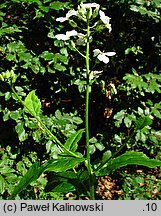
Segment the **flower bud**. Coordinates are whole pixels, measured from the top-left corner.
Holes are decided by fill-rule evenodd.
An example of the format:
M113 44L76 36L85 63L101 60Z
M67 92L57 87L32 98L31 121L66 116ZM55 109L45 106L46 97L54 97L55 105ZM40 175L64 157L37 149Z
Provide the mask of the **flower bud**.
M75 48L75 44L71 39L71 45L74 49Z
M76 28L77 27L77 23L72 20L69 20L69 24L73 27Z
M14 83L16 80L16 76L14 72L15 71L5 71L7 72L2 72L0 75L0 80L8 83L9 84Z

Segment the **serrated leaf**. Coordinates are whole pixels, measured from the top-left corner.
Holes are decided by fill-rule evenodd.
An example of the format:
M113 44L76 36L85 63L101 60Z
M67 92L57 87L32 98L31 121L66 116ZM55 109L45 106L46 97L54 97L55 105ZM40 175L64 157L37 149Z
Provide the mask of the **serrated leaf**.
M45 171L63 172L65 172L65 171L73 168L77 165L84 161L85 159L83 157L79 158L71 157L59 157L59 158L52 160L47 161L45 164L46 168L45 167Z
M147 126L151 125L153 121L147 116L146 116L141 117L143 116L139 117L140 118L135 121L136 130L144 128L146 126Z
M101 168L95 172L96 176L103 176L108 175L115 170L128 165L138 165L145 166L151 168L153 168L157 166L161 166L161 161L154 159L149 159L144 153L140 152L129 151L116 158L112 159L106 164Z
M31 115L35 116L39 115L41 108L41 104L40 100L35 94L35 90L34 90L30 92L25 99L24 103L25 107L26 109L27 107L28 113L29 111Z
M84 130L85 129L81 129L79 130L75 133L70 136L67 140L64 145L65 148L69 150L74 152L75 151L77 150L78 144L77 144L81 138Z

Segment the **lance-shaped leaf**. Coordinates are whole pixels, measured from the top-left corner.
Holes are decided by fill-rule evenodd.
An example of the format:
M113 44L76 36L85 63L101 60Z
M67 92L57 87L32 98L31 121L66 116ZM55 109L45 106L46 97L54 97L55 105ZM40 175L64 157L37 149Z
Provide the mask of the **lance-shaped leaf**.
M70 136L67 140L64 145L65 148L69 150L74 152L75 151L77 150L78 144L77 144L80 139L81 139L84 129L80 129L80 130Z
M145 166L151 168L153 168L157 166L161 166L161 161L154 159L149 159L144 153L140 152L129 151L116 158L112 159L106 164L98 170L95 172L96 176L102 176L107 175L119 168L129 165L140 165Z
M26 173L22 178L18 184L15 188L12 194L9 198L10 200L15 198L15 196L19 193L25 188L32 182L37 180L44 170L45 166L40 166L40 163L39 162L35 162L29 169Z
M35 90L34 90L30 92L25 99L24 104L24 105L28 112L30 112L31 115L35 116L39 115L41 108L41 104L40 100L35 94Z
M50 160L45 163L45 171L63 172L65 172L65 171L73 168L77 165L84 161L85 159L82 157L78 158L66 156L67 157L60 157L57 159Z

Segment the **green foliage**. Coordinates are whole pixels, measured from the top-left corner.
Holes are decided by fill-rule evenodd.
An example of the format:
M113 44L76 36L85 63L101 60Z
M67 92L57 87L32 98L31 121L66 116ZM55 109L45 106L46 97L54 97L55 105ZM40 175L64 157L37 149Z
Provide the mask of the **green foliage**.
M16 184L21 180L22 176L25 176L28 169L31 171L31 169L34 170L30 167L34 162L36 166L37 155L35 152L31 152L28 156L22 156L22 159L17 161L19 155L13 153L10 146L7 146L6 149L1 148L0 172L0 192L1 194L0 199L8 199L14 189ZM44 177L36 178L39 176L35 176L36 172L32 173L30 172L33 178L32 178L28 175L27 177L30 185L23 191L27 194L20 193L17 197L17 193L24 189L24 185L26 184L26 180L24 183L22 188L16 192L15 196L16 196L16 199L20 199L24 198L29 199L36 199L36 194L35 194L33 189L33 185L30 184L32 181L34 177L35 181L34 186L38 188L37 189L39 192L44 188L47 182L46 181Z
M12 199L17 195L17 194L21 192L22 189L23 191L23 187L24 189L27 185L36 180L39 178L39 174L38 169L39 171L39 166L40 166L38 162L35 162L29 169L27 173L25 174L23 178L19 183L18 185L14 190L11 197L9 198Z
M27 96L25 99L24 103L25 109L26 107L29 112L30 113L34 116L38 116L40 114L41 104L40 100L38 98L35 94L35 91L31 91Z
M82 130L77 131L76 133L71 135L67 140L64 145L65 148L71 151L76 151L78 147L78 144L77 144L80 139L82 138L82 134L84 130L80 129Z
M84 136L84 130L82 125L85 111L84 105L85 91L87 82L84 70L84 61L68 42L56 40L55 35L65 31L75 24L75 20L68 25L56 22L56 18L64 16L68 10L75 8L80 1L66 1L66 2L47 0L6 1L2 0L0 4L0 36L1 40L0 47L0 119L1 123L0 132L0 199L7 199L10 195L16 199L63 199L66 193L74 192L77 198L81 196L89 196L89 175L86 169L88 165L85 155L86 155ZM161 154L161 132L160 128L161 106L159 95L161 91L160 86L160 59L161 41L159 33L160 27L160 0L146 1L142 0L116 1L98 1L102 9L112 19L112 31L109 35L107 30L102 29L101 23L98 23L96 34L92 34L93 39L90 54L91 75L90 80L90 137L89 144L92 168L96 171L95 175L107 175L127 165L136 164L151 167L160 166ZM155 184L160 192L159 183L154 175L149 175L145 178L131 174L124 174L123 186L124 194L120 199L151 199ZM92 58L92 50L98 47L102 50L116 50L116 55L107 66ZM107 116L101 111L110 107L112 114ZM103 70L104 72L96 76L93 70ZM80 46L80 52L84 52L84 46ZM146 184L145 188L139 185Z
M137 172L133 172L132 174L126 173L123 171L122 170L121 175L123 178L123 184L122 186L123 194L120 198L120 199L125 200L156 200L156 199L160 200L160 189L161 191L160 184L160 179L158 180L156 176L158 175L153 173L148 172L146 175L142 169L141 170L137 170Z
M155 168L157 166L161 166L161 161L153 159L149 159L146 155L140 152L137 152L129 151L116 158L112 159L102 167L96 171L96 175L98 176L102 176L107 175L119 168L124 166L138 164L136 165L141 165L146 166L150 168Z

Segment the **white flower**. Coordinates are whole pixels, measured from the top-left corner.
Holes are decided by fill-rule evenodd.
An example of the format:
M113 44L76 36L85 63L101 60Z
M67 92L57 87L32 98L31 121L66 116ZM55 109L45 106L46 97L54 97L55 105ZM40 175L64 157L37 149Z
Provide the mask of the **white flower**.
M66 17L67 19L71 17L72 16L77 16L78 15L78 11L72 10L68 11L68 13L66 15Z
M109 56L113 56L117 53L113 52L106 52L104 53L99 50L100 49L95 49L94 51L93 49L94 55L94 57L98 56L96 57L101 61L103 61L106 65L109 61L108 55Z
M80 6L87 8L90 8L94 7L95 8L99 8L101 6L99 4L95 3L84 3Z
M89 80L93 80L94 78L98 78L103 71L90 71L89 74ZM84 78L85 77L86 79L87 76L86 72L82 74ZM86 71L86 69L83 69L83 71Z
M105 25L109 30L110 33L112 29L111 27L111 24L109 23L111 18L110 18L107 16L106 16L104 12L100 10L99 12L100 18Z
M69 20L65 17L60 17L55 19L57 20L55 21L63 22L67 20Z
M89 20L91 18L95 18L98 13L98 11L100 7L100 5L96 3L81 3L78 7L78 17L81 19L85 21L88 21L86 20L87 18L87 13L88 15ZM94 7L94 11L93 9Z
M71 38L64 34L57 34L59 35L55 35L55 38L58 40L65 40L63 41L68 40Z
M67 31L66 34L68 37L75 36L78 34L77 31L73 30L71 31Z
M86 35L82 34L83 33L79 33L77 34L78 38L77 41L77 45L85 45L87 41ZM89 42L91 43L93 39L91 35L89 38Z
M91 71L89 78L90 80L94 78L98 78L103 71Z
M99 49L95 49L94 51L93 49L94 55L95 58L98 54L102 53Z
M66 17L60 17L55 20L61 22L67 21L70 17L74 15L77 16L78 14L78 12L74 10L72 10L68 11L68 13L66 15Z
M84 45L84 40L86 35L82 34L83 33L78 33L77 45Z
M66 34L61 34L55 35L55 38L59 40L65 40L63 41L69 40L71 36L76 36L78 34L77 31L73 30L71 31L67 31Z

